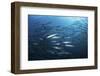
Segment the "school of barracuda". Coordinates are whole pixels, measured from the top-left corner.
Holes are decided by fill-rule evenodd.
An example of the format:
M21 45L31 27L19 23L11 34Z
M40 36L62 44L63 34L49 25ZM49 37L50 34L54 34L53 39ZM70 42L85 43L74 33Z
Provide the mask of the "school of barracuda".
M73 50L76 46L77 45L73 44L77 42L78 44L81 40L81 34L86 34L87 28L88 27L84 26L88 24L84 21L86 20L83 20L84 23L82 23L81 19L80 22L78 21L75 22L69 26L67 25L54 25L52 21L50 22L51 21L43 23L40 22L34 23L34 27L35 25L36 24L37 27L32 28L35 29L31 31L35 32L33 36L32 35L32 38L30 34L30 39L28 40L32 40L30 42L30 48L32 48L33 48L33 50L31 49L31 51L30 52L34 54L35 54L39 55L38 54L33 52L35 52L35 50L34 48L36 48L37 51L40 51L38 53L41 52L41 54L45 52L47 53L43 54L43 55L47 54L62 56L72 55L73 54L72 51L68 50L68 49L72 48ZM75 42L73 43L74 40Z

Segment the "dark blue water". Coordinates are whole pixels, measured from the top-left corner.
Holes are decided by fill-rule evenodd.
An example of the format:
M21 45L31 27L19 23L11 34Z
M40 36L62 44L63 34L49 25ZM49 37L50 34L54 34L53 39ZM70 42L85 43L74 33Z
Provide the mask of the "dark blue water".
M77 59L84 58L88 58L88 34L87 36L88 32L88 17L83 17L67 16L51 16L35 15L28 15L28 60L43 60L60 59L74 59L79 58Z

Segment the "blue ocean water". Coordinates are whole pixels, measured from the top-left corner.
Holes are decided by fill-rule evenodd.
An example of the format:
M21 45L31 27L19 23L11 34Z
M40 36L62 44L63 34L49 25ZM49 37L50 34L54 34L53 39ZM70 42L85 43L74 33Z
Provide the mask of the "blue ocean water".
M77 59L84 58L88 58L88 17L74 16L57 16L41 15L28 15L28 59L29 61L34 60L43 60L60 59L74 59L79 58Z

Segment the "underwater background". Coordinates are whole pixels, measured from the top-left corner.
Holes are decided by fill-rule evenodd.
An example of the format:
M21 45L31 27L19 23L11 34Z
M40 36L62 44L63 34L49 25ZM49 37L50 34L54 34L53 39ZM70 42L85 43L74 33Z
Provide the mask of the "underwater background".
M74 59L79 58L77 59L84 58L88 58L88 17L74 16L57 16L41 15L28 15L28 59L29 61L36 60L43 60L60 59Z

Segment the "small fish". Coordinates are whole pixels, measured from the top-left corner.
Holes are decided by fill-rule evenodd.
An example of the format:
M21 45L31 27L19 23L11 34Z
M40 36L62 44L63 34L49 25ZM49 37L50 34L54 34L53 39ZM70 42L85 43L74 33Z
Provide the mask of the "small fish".
M46 37L49 38L56 36L58 34L52 34L48 36Z
M50 41L56 43L58 41Z
M71 53L67 52L60 52L57 54L63 55L61 54L66 54L67 55Z
M60 45L60 43L56 43L55 45Z
M61 38L57 36L53 36L55 37L52 37L52 39L56 39Z
M59 47L54 47L52 48L59 49L63 49Z
M68 41L66 41L62 43L68 44L66 43L72 43Z
M53 51L48 51L48 53L55 54L55 52Z
M68 38L72 38L70 37L65 37Z
M43 40L43 38L40 38L40 40Z
M74 47L74 45L64 45L67 47Z
M33 45L38 45L38 43L33 43Z

